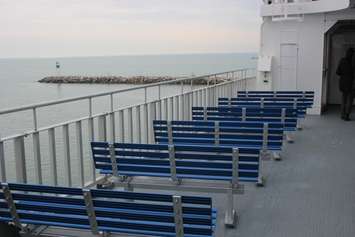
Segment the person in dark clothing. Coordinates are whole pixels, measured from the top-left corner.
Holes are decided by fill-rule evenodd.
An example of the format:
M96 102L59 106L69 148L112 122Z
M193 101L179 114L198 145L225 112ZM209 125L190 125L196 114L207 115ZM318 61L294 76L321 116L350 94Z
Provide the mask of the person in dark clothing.
M355 72L355 67L353 63L353 59L354 55L355 52L353 48L349 48L346 53L346 56L340 62L336 74L341 77L340 78L339 84L339 88L342 93L341 118L346 121L350 121L350 116L352 108L353 101L354 95L353 96L353 91Z

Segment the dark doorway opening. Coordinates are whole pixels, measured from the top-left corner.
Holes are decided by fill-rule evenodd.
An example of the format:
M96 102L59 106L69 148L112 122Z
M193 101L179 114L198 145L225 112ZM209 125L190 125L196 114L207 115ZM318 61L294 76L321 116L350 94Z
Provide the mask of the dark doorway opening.
M345 55L346 50L350 47L355 47L355 20L346 20L342 21L338 21L325 35L324 69L322 95L322 111L326 110L328 106L337 105L341 104L341 95L338 84L339 82L339 78L336 74L336 70L339 62Z

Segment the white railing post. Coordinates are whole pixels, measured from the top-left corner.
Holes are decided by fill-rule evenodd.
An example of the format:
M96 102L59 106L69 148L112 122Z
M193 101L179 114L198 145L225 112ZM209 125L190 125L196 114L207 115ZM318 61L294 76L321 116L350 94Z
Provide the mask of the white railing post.
M16 181L20 183L27 183L26 161L25 154L25 149L24 138L25 137L21 136L14 139L14 153L15 157L16 175Z
M124 112L123 110L119 110L118 113L118 128L119 134L118 139L119 139L118 141L123 143L125 141L124 126Z
M54 128L50 128L48 131L48 135L49 157L49 162L50 172L52 179L52 184L55 186L59 185L58 184L57 162L56 150L55 135L55 130Z
M169 108L168 110L169 105L168 103L168 99L166 99L168 98L164 99L164 112L161 119L168 120L169 118L168 119L168 114Z
M141 133L142 132L141 129L141 115L140 106L136 106L135 110L136 112L135 118L136 120L135 124L136 130L136 141L137 143L141 143L142 138Z
M67 179L67 183L68 187L70 187L72 186L72 182L71 165L70 147L69 132L69 126L70 125L67 124L63 125L63 139L64 157L64 169L66 174L65 176Z
M98 118L98 135L99 141L107 141L107 130L106 119L106 115L100 115Z
M0 137L0 176L1 182L6 182L7 180L6 175L5 158L4 142L1 139L1 135Z
M153 122L156 118L156 104L155 102L151 102L150 104L149 102L149 108L148 115L149 113L148 126L148 131L147 131L149 135L148 136L148 143L152 144L153 142L154 144L154 133Z
M92 114L90 114L90 116L88 120L88 129L89 143L95 141L94 121L94 118L92 118ZM93 160L92 153L90 152L91 159L90 162L91 165L89 166L91 167L92 181L95 182L96 180L96 169ZM89 147L91 147L90 145Z
M174 101L173 97L171 97L167 100L169 100L169 105L168 108L169 106L168 118L166 119L170 120L174 120Z
M115 142L116 140L116 132L115 117L115 113L112 111L109 116L110 120L110 137L112 142Z
M77 121L75 126L76 128L76 134L77 152L78 164L79 180L81 185L84 186L85 182L84 167L84 163L83 144L83 140L82 127L82 123L81 121Z
M42 170L41 159L40 140L40 135L37 131L32 134L33 144L34 163L35 173L35 177L36 181L38 184L42 184L43 183L42 178Z
M127 111L127 128L128 132L127 136L125 136L127 141L124 142L134 143L133 142L134 138L133 131L133 123L132 108L128 108Z
M174 99L175 103L173 109L174 107L174 119L172 120L176 119L174 120L179 120L179 96L175 96Z
M145 139L144 140L145 143L149 143L149 137L148 130L149 126L148 117L149 119L148 114L148 106L149 105L145 104L143 106L143 120L144 128L143 126L144 135Z

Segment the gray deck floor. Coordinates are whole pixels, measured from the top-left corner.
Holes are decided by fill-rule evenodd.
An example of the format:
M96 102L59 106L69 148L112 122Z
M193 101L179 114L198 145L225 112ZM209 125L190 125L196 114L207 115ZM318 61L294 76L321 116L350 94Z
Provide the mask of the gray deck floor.
M269 161L265 163L264 169L267 180L265 188L258 188L247 184L245 194L237 197L235 201L238 209L239 221L237 228L233 229L226 229L223 224L225 196L221 195L211 195L214 199L214 205L219 211L219 221L215 237L262 237L351 237L355 235L355 122L344 122L339 119L337 114L333 111L321 116L308 116L304 124L304 129L295 134L295 144L287 144L282 154L283 158L282 162ZM87 233L85 237L91 235Z

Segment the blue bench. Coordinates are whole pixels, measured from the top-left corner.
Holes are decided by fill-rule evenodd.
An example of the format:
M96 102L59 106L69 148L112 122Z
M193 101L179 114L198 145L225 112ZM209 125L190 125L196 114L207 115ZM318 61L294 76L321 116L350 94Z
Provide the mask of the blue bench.
M281 123L270 123L248 122L215 121L168 121L154 120L153 124L155 139L156 143L163 144L187 144L218 145L242 148L254 148L262 150L262 154L267 154L268 151L281 151L282 149L284 133L284 125ZM279 154L276 158L276 159L280 159Z
M300 98L307 99L311 100L313 105L315 95L315 91L238 91L237 93L237 97L254 97L265 98L269 97L274 98Z
M283 108L266 108L230 107L223 106L219 107L192 107L192 119L199 121L246 121L251 122L274 123L284 123L286 131L291 132L296 131L297 127L297 120L299 112L297 109Z
M111 233L122 234L129 234L140 236L203 237L213 236L214 229L216 225L216 211L212 207L212 202L211 198L188 196L178 196L103 190L58 187L34 185L0 183L0 223L12 223L23 232L31 233L30 225L38 226L59 227L67 229L89 230L96 235L102 235ZM57 235L64 236L62 232Z
M238 182L261 182L262 177L259 172L261 163L260 161L260 149L244 148L238 149L229 147L215 146L189 145L147 144L132 144L116 143L112 144L105 142L93 142L91 143L95 168L99 170L101 174L109 175L114 180L108 180L116 185L132 189L137 188L160 190L191 191L193 192L226 193L228 200L226 208L226 218L225 223L229 226L234 226L236 221L236 213L233 200L234 194L242 193L242 186Z
M298 114L299 118L305 118L308 109L313 107L313 103L310 99L306 99L300 98L301 99L293 98L295 99L289 98L264 98L254 97L256 98L250 97L239 97L235 98L218 98L218 106L230 106L245 107L268 108L291 108L300 110Z

